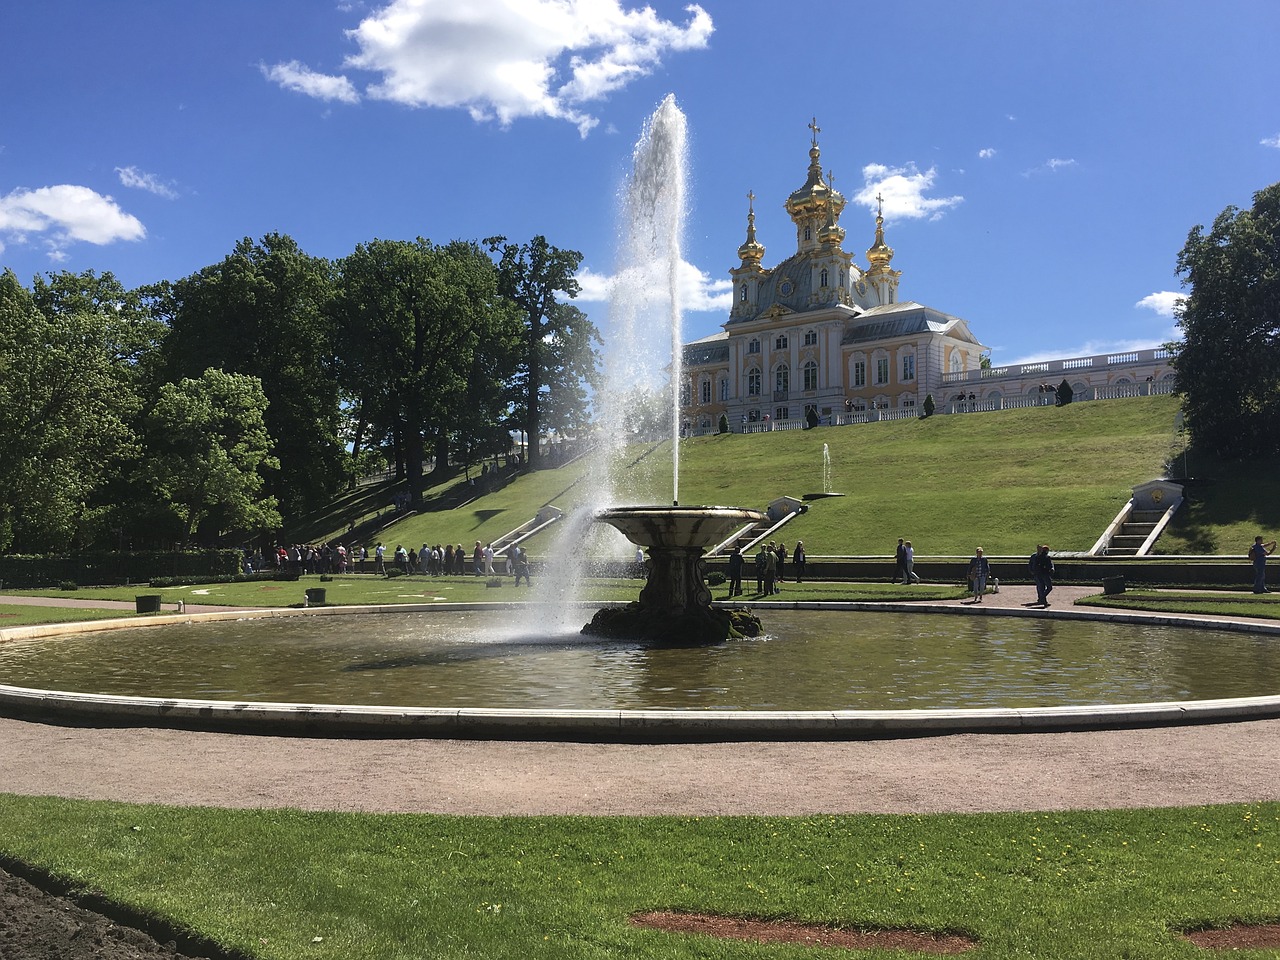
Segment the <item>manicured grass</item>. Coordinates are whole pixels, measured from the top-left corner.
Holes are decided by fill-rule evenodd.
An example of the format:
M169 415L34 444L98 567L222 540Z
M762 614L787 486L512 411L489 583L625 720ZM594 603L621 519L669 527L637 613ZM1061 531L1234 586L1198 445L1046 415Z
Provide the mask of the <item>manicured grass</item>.
M504 577L502 588L487 588L486 578L413 576L389 578L367 575L345 575L321 583L319 576L305 576L295 582L261 581L162 588L118 587L83 588L75 592L76 599L132 601L139 592L159 593L163 604L171 605L181 599L190 604L237 606L299 606L308 587L324 587L329 604L364 605L440 602L526 601L538 599L540 594L525 587L515 588L511 577ZM925 583L913 586L885 583L786 583L777 599L790 601L799 600L891 601L953 599L965 595L956 585ZM602 579L588 580L585 599L596 601L635 600L643 586L642 580ZM65 596L61 591L47 590L10 591L16 595L43 597ZM770 599L755 593L753 580L743 582L745 590L741 600ZM713 599L727 600L727 585L712 587ZM17 610L48 610L60 613L62 609L13 607Z
M1234 554L1243 558L1256 535L1262 534L1267 541L1274 539L1280 530L1280 457L1227 462L1188 450L1185 461L1181 456L1176 462L1179 477L1184 473L1193 479L1186 482L1186 502L1179 510L1169 528L1156 543L1156 551L1166 554Z
M0 629L30 625L114 618L122 615L122 611L84 608L47 607L12 604L0 604ZM54 595L51 590L48 595Z
M1280 597L1272 595L1256 595L1249 592L1234 594L1215 592L1192 593L1188 592L1128 590L1124 594L1091 596L1077 601L1077 605L1159 612L1196 614L1206 616L1226 616L1268 619L1280 619Z
M779 536L790 546L802 539L810 556L890 555L898 537L912 538L918 555L968 555L980 544L991 554L1025 555L1040 541L1062 550L1088 550L1130 496L1132 485L1163 475L1165 461L1175 447L1177 402L1173 397L1149 397L965 415L752 435L728 434L682 440L679 501L762 508L778 497L823 492L823 444L830 450L834 490L846 496L814 501L808 513L787 525ZM477 539L488 543L532 518L543 504L552 503L568 512L578 506L583 460L568 467L529 474L459 510L421 513L383 532L386 544L461 543L469 550ZM636 445L621 456L613 471L629 503L666 503L672 499L670 446ZM531 540L529 550L536 556L552 548L554 531Z
M262 960L470 958L796 958L814 956L813 951L645 931L626 923L636 911L671 909L866 928L900 927L968 933L982 944L971 956L985 958L1193 958L1204 954L1176 937L1183 928L1277 919L1276 888L1280 881L1280 804L1262 804L1164 810L930 816L686 817L461 817L171 808L0 795L0 851Z

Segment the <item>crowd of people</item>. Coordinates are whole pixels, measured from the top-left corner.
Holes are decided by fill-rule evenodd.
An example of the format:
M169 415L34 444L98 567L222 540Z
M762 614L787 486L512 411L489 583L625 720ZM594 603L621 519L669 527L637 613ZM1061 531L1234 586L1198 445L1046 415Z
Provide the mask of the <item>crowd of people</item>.
M278 545L272 553L271 562L276 572L298 575L364 573L387 575L389 562L403 574L422 574L435 577L465 575L492 577L498 575L498 570L517 577L517 586L522 580L527 585L531 582L528 556L523 547L515 546L500 558L491 543L485 544L478 540L469 553L462 544L423 544L420 550L397 545L388 560L386 545L378 541L371 551L367 545L333 543ZM250 573L267 569L267 562L262 556L245 554L245 571Z

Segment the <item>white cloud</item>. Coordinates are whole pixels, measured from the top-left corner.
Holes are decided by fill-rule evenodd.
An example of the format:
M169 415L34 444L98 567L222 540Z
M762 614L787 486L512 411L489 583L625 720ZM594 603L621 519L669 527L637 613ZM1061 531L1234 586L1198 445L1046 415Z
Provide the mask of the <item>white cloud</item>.
M1186 298L1185 294L1174 291L1159 291L1148 295L1136 303L1135 307L1153 310L1159 317L1174 318L1176 309Z
M134 166L114 168L122 185L126 187L141 189L168 199L176 199L178 195L177 191L167 184L161 181L153 174L142 171Z
M732 305L732 282L727 279L713 280L708 274L692 264L682 260L677 276L681 309L688 312L718 312L727 314ZM584 267L575 275L582 289L575 301L589 303L608 303L617 279L615 275L597 273ZM667 281L660 266L653 266L652 278L637 282L641 289L666 289Z
M65 258L64 247L78 241L102 245L121 240L140 241L146 234L145 228L137 218L123 211L110 196L101 195L87 187L63 184L31 190L18 189L0 198L0 237L25 243L30 235L42 235L52 259L57 263Z
M265 77L285 89L327 101L336 100L346 103L358 103L361 97L348 77L323 74L312 70L297 60L271 65L260 64L259 68Z
M714 28L710 16L698 5L687 6L688 19L684 26L661 19L651 7L625 11L618 0L467 0L392 0L347 33L360 49L345 62L347 67L380 74L380 80L366 89L368 96L416 107L466 108L476 121L497 120L502 126L524 117L548 117L573 122L583 136L599 122L581 106L603 98L656 68L666 52L705 48Z
M984 159L989 159L995 157L997 153L996 148L983 148L978 153L978 157Z
M1073 159L1051 158L1044 163L1037 167L1029 169L1023 172L1022 177L1030 177L1033 175L1043 173L1055 173L1061 170L1071 168L1078 165L1077 161Z
M886 218L938 220L947 210L963 202L963 196L939 197L928 197L924 194L933 188L937 167L921 172L912 164L894 169L880 164L869 164L862 169L865 186L853 198L854 202L873 210L878 208L878 196L883 197Z
M1262 139L1259 143L1264 146L1280 149L1280 132L1276 136Z

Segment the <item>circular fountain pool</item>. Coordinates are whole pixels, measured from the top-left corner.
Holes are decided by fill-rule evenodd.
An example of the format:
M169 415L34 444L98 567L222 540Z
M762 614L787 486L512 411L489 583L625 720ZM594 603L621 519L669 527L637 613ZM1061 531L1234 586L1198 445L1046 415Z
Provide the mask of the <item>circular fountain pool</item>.
M758 728L760 717L804 716L821 731L848 725L885 732L907 717L933 732L941 718L969 717L959 728L1025 727L1029 716L1056 717L1063 727L1115 710L1153 722L1178 720L1189 702L1271 698L1280 692L1280 637L1259 633L1085 620L827 611L770 611L767 636L700 648L668 648L532 632L530 609L250 619L107 631L0 643L0 682L12 688L70 692L73 703L111 705L142 697L159 719L202 715L215 724L233 716L315 721L322 716L405 718L421 732L454 732L460 716L491 728L494 715L535 717L534 728L572 731L567 715L611 726L629 714L667 727L715 725L724 716ZM449 729L427 731L425 717Z

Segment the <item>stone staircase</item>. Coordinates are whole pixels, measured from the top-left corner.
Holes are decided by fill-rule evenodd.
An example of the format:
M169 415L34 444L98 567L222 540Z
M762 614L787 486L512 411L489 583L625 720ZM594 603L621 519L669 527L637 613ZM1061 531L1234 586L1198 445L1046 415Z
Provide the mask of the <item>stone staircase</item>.
M1087 554L1091 556L1141 556L1149 554L1155 541L1164 530L1183 501L1183 486L1166 480L1155 480L1133 487L1133 496L1121 509L1117 516Z
M1136 556L1143 545L1154 531L1164 514L1162 510L1146 511L1135 510L1130 513L1129 518L1122 523L1117 532L1113 535L1107 548L1107 556Z

